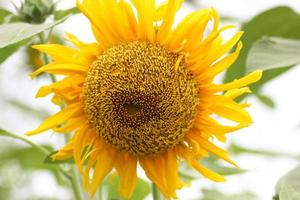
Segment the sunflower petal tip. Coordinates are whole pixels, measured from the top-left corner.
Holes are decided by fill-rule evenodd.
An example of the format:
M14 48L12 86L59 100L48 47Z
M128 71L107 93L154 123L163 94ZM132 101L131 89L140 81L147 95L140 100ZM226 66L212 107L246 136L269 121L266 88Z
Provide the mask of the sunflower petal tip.
M37 134L39 133L35 131L37 130L31 130L33 131L29 131L24 134L27 136L32 136Z

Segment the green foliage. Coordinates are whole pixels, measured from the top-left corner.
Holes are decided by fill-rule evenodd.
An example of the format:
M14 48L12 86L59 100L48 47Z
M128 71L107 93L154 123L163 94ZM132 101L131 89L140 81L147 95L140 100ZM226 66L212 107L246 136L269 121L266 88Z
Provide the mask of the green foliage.
M300 63L300 40L288 39L276 37L263 37L255 42L252 46L249 52L246 65L247 65L247 71L250 72L259 69L267 70L284 67L288 66L292 66Z
M45 157L42 153L31 147L21 147L13 145L10 145L9 151L2 151L0 154L0 169L5 164L11 161L17 161L23 170L46 170L51 172L55 177L57 181L57 183L61 185L65 183L60 172L59 171L56 166L55 166L48 165L42 162L45 158ZM53 150L51 146L45 145L47 146L42 146L45 148L49 150Z
M0 8L0 24L10 21L9 20L8 18L13 15L11 12L2 8Z
M297 166L296 168L290 171L280 179L276 185L276 193L279 194L279 198L281 193L286 193L286 191L290 191L293 187L295 191L296 192L300 194L300 166ZM284 191L281 190L284 189Z
M271 99L272 98L268 96L263 94L256 93L255 96L266 106L270 108L275 108L275 102Z
M230 195L224 194L217 190L211 190L204 189L202 190L203 198L202 196L201 200L257 200L257 196L252 193L253 192L248 192L248 191L237 194L232 194Z
M293 155L280 152L276 152L268 150L256 149L246 148L234 143L231 143L228 149L230 153L235 155L238 156L242 154L248 154L264 156L273 157L287 157L295 159L297 159L299 158Z
M25 41L20 41L22 42L15 43L11 45L7 46L3 48L0 48L0 64L2 63L13 54L23 45L27 42Z
M292 39L300 39L300 15L288 7L277 7L266 11L260 14L252 19L247 23L242 26L242 30L245 31L244 35L242 39L243 43L243 48L239 57L236 61L227 71L225 75L224 82L228 82L233 80L246 74L247 69L246 66L246 60L252 45L258 40L265 36L271 36L282 37ZM262 86L275 78L289 70L292 67L285 66L281 66L282 68L275 69L269 70L264 72L262 79L258 82L252 85L251 88L254 94L258 93Z
M243 48L239 57L236 62L232 65L226 73L225 82L231 81L238 77L243 76L246 72L246 60L250 49L254 42L258 40L264 36L272 36L283 37L287 38L296 39L300 38L300 28L299 24L300 20L300 15L292 10L291 8L285 7L277 7L262 13L255 17L247 23L243 25L241 29L245 31L244 35L242 39L243 43Z
M50 14L51 16L55 10L55 3L52 1L54 0L25 0L22 4L19 10L18 9L19 14L26 22L34 24L40 24L44 22Z
M0 43L0 48L3 48L8 46L19 42L23 40L28 39L48 29L52 28L52 27L61 23L67 19L65 18L59 20L52 23L40 24L38 25L26 23L18 23L4 24L0 26L0 36L1 34Z
M38 109L38 110L27 104L22 101L15 99L9 98L11 99L4 99L4 102L8 104L8 105L13 107L16 108L22 112L27 114L29 116L36 117L34 118L43 119L41 120L48 118L50 115L51 114L47 111L43 109Z
M288 184L287 183L283 183L281 187L281 189L279 195L279 200L299 200L300 198L300 193L298 192L292 187Z
M107 189L108 193L108 197L104 199L110 200L113 200L122 199L118 194L119 176L115 175L117 174L112 174L106 179L105 180L102 185L103 188L101 189ZM142 179L138 178L135 190L130 200L140 200L145 198L151 191L151 189L150 184Z
M72 8L71 8L64 10L58 10L54 12L54 16L55 20L59 20L69 15L75 15L80 13L79 9L76 7Z

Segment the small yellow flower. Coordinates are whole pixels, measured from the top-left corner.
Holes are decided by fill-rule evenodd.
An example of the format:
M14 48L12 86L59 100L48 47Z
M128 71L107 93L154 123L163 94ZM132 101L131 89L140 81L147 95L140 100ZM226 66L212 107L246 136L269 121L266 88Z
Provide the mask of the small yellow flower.
M73 48L55 44L37 45L33 47L52 56L54 62L42 67L32 74L32 78L42 72L67 76L60 81L41 88L36 97L44 97L54 92L53 102L58 105L64 102L67 106L61 111L45 120L37 129L26 133L31 136L50 129L64 133L74 131L74 135L68 144L52 157L59 160L73 157L84 178L84 186L93 196L102 180L114 168L120 177L119 192L128 199L133 193L137 178L137 163L141 166L150 180L154 182L167 198L176 198L176 191L184 186L178 175L178 165L183 160L206 177L217 182L225 180L222 176L208 169L197 161L211 153L230 163L235 165L226 152L212 143L213 137L225 143L226 134L252 124L251 117L245 109L248 104L234 102L235 98L249 91L248 85L260 79L262 71L256 71L242 78L226 84L213 84L214 77L229 67L238 57L242 44L238 43L235 51L229 55L225 54L240 40L243 32L238 32L226 42L222 41L221 32L234 27L230 26L219 27L219 18L215 10L210 8L194 12L188 15L178 24L174 25L174 16L184 0L170 0L160 5L156 5L155 0L133 0L129 3L123 0L86 0L77 2L78 7L89 19L97 42L89 44L80 41L74 36L68 33L68 39L77 47ZM225 126L216 121L213 114L237 122L232 126ZM208 22L213 23L211 31L206 33Z

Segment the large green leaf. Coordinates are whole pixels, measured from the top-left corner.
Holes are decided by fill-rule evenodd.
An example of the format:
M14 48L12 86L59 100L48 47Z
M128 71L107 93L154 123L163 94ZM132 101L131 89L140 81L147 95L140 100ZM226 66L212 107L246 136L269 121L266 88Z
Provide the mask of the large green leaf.
M300 63L300 40L288 39L276 37L263 37L254 43L251 48L249 52L246 65L247 65L247 71L250 72L259 69L267 70L272 69L296 65Z
M115 174L113 174L110 176L104 181L103 186L105 188L108 190L107 198L104 199L110 200L123 199L119 196L118 191L119 177ZM134 192L130 200L139 200L143 199L151 192L151 188L149 184L145 181L139 178L137 181L136 187Z
M2 63L14 53L23 45L26 43L23 41L17 43L4 47L5 48L0 48L0 64Z
M300 198L300 193L298 192L292 187L288 184L287 183L283 183L279 194L279 199L282 200L299 200Z
M228 82L245 75L246 71L246 60L250 49L254 42L258 40L264 36L271 36L282 37L292 39L300 39L300 15L290 8L288 7L277 7L262 13L255 17L247 23L242 26L242 29L245 33L242 39L244 45L240 55L236 62L228 69L225 75L224 82ZM291 68L285 68L281 69L269 70L263 74L263 79L252 88L255 92L261 88L265 83L275 78Z
M56 25L65 21L67 17L66 17L52 23L39 24L19 23L13 23L0 25L0 36L1 34L0 41L0 48L3 48L8 46L19 42L25 39L27 39Z
M296 192L300 193L300 166L299 166L294 169L290 171L280 179L276 185L276 193L279 194L280 194L282 187L283 189L284 184L288 184L288 185L296 190ZM288 189L287 187L286 189Z

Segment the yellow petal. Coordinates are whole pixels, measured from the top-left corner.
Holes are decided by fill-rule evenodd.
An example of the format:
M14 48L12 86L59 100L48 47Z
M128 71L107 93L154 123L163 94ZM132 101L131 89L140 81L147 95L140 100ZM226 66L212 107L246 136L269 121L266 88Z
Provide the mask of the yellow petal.
M74 130L80 126L82 124L86 122L86 118L84 117L78 117L80 118L76 118L68 120L68 122L61 126L57 128L52 129L56 132L63 133L68 133Z
M135 156L129 155L120 155L116 161L116 168L119 175L120 176L119 191L122 196L129 199L132 195L134 191L136 185L137 177L137 171L136 173L137 165L137 159Z
M61 63L51 63L40 68L33 73L31 75L32 78L34 78L38 75L43 72L47 72L53 74L70 75L74 75L79 74L86 73L88 69L88 67L75 64Z
M195 134L190 136L191 137L195 138L195 139L199 144L200 146L209 152L219 157L225 161L226 161L231 164L237 167L238 167L235 162L230 159L228 153L222 149L218 147L206 139L201 137L201 135L199 134Z
M155 183L155 184L163 194L167 197L171 196L170 195L168 191L168 187L167 187L165 163L161 156L162 155L156 155L154 156L148 156L140 157L139 159L141 167L143 168L148 178Z
M88 44L81 41L74 35L70 33L66 33L67 35L67 40L68 40L74 44L76 46L82 51L85 53L91 54L89 55L95 58L94 59L98 56L99 56L102 51L106 49L101 49L99 45L96 43L90 43Z
M218 91L222 91L239 88L243 87L256 82L261 79L262 75L262 70L257 70L253 72L240 79L232 81L232 82L224 84L216 85L210 88L212 89L212 90L216 92Z
M225 99L224 97L218 96L217 98L217 96L213 99L215 100L214 104L211 105L209 109L214 113L220 116L234 121L239 123L248 125L253 122L252 121L251 117L247 111L241 106L235 102L229 99Z
M80 105L76 104L74 104L66 107L66 108L52 116L47 119L36 129L32 131L27 132L26 135L31 136L42 132L55 127L61 124L67 120L79 111L81 111L81 109Z
M42 52L49 54L54 60L58 62L71 63L81 65L85 65L89 66L90 65L92 61L87 57L86 57L77 50L69 47L57 44L42 44L40 45L33 45L32 48L36 49Z
M102 149L102 151L99 151L98 154L97 161L94 168L94 172L91 185L90 192L90 197L92 198L97 190L97 189L106 175L111 171L114 165L115 161L115 153L111 151L108 149Z
M209 68L199 77L201 80L209 78L213 78L220 73L232 65L233 63L237 58L239 54L242 47L242 43L239 43L239 44L235 52L227 56L221 60L219 61Z
M138 29L139 39L142 39L147 40L151 42L154 42L155 36L155 31L153 23L155 19L154 17L155 13L155 1L153 0L146 0L148 1L142 0L131 0L132 4L133 4L137 11L138 19Z
M202 40L202 36L208 22L211 18L211 10L209 9L202 9L202 10L195 12L192 13L185 17L177 26L174 31L170 36L168 44L169 48L173 50L178 48L178 45L181 44L184 39L185 39L189 42L186 44L190 44L194 45Z
M181 189L183 186L183 184L178 175L178 165L177 156L173 150L171 149L172 150L168 150L165 154L166 168L166 179L168 187L169 193L170 193L172 197L176 197L176 190Z
M247 93L251 93L251 89L250 91L249 87L242 87L244 88L236 89L229 90L223 95L226 97L231 98L229 99L234 99L242 95Z
M163 22L161 26L158 31L157 36L157 41L164 45L166 44L166 40L171 33L172 31L172 26L174 22L175 15L177 11L181 6L184 0L170 0L167 2L167 6L164 17L162 18Z
M65 160L71 158L73 155L74 145L74 141L72 140L70 140L65 146L56 153L55 154L51 156L53 160Z
M219 182L224 182L226 179L222 176L217 173L210 170L205 167L195 160L191 160L190 162L192 166L193 167L200 173L204 176L214 181Z
M74 75L76 76L70 76L63 79L50 85L41 87L36 95L36 98L44 97L50 94L55 91L60 90L67 88L71 88L71 90L77 89L84 81L84 77Z

